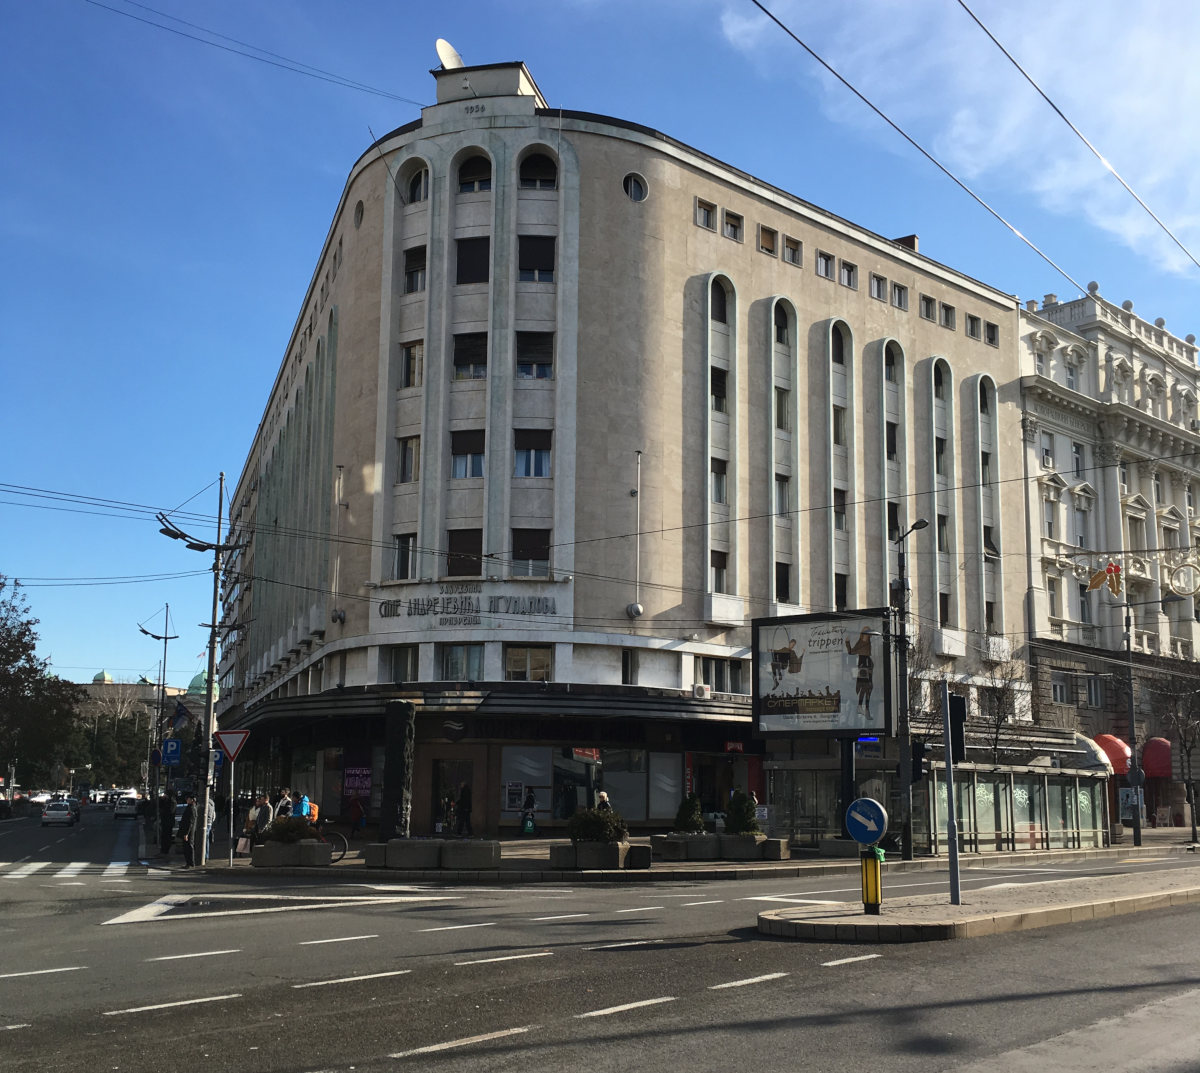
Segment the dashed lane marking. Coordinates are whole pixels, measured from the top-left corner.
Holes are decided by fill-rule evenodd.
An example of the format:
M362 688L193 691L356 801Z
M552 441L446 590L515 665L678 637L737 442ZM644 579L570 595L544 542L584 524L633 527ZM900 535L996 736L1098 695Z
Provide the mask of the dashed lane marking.
M736 980L714 985L710 985L709 989L721 989L746 986L782 978L790 974L786 972L776 972L755 977Z
M82 971L86 970L87 966L73 966L50 969L34 970L11 973L0 974L0 979L4 979L51 974L74 971Z
M370 974L334 979L309 982L291 985L293 989L297 989L353 982L390 977L409 974L412 970L396 970Z
M629 1003L575 1015L577 1019L606 1016L645 1007L676 1001L675 997L668 996Z
M394 1059L400 1059L412 1056L432 1053L508 1037L529 1032L540 1026L534 1025L524 1026L427 1046L391 1054L387 1057Z
M718 900L705 901L682 903L682 907L702 906L705 905L720 904L724 901L720 899Z
M665 940L659 939L649 939L647 940L637 940L620 942L593 947L584 949L590 951L597 951L659 944Z
M586 917L590 914L584 913L570 913L534 918L530 920L534 922L544 922Z
M645 906L619 910L615 910L617 914L623 914L639 912L644 912L664 909L664 906Z
M446 926L432 928L420 929L421 932L437 932L455 930L462 930L483 927L494 926L495 922L485 922L481 923L476 923Z
M466 966L501 962L551 956L553 952L549 951L543 952L503 956L469 961L455 962L455 966Z
M121 1010L107 1011L102 1012L104 1016L115 1016L127 1014L146 1012L177 1007L237 999L243 996L239 993L185 1000L144 1006Z
M870 960L883 956L879 954L869 954L865 955L845 958L822 963L822 967L829 967Z
M155 962L176 960L196 958L240 953L241 949L227 949L219 950L162 956L144 959L147 962Z
M302 941L297 945L317 945L333 943L374 939L380 938L378 934L371 934L367 935L362 935Z

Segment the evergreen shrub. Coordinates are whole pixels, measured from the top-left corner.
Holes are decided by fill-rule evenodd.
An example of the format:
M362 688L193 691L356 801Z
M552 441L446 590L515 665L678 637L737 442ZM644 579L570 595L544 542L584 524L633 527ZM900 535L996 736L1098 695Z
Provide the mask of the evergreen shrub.
M573 844L584 842L618 843L626 840L628 833L626 824L622 817L614 810L583 809L575 812L568 821L568 834Z
M686 796L680 805L673 823L672 832L685 834L704 833L705 828L699 796L694 793Z
M733 793L726 811L725 822L725 833L732 835L760 833L760 828L757 821L755 804L746 793L739 790Z

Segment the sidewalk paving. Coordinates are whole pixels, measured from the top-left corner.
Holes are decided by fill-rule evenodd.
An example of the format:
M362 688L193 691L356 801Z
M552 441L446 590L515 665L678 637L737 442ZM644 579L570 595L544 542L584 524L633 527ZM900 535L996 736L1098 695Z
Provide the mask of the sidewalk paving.
M1143 831L1142 848L1134 847L1128 833L1124 842L1106 849L1033 851L960 855L960 867L1007 869L1035 864L1087 860L1129 863L1197 853L1196 866L1102 877L1058 878L1036 883L996 885L962 892L962 905L950 905L949 887L944 893L888 898L888 875L948 868L947 857L922 857L909 863L894 858L883 865L883 899L879 916L865 915L858 902L770 909L757 914L759 933L785 939L857 942L907 942L971 938L1200 902L1200 854L1187 828L1149 828ZM231 871L241 875L279 875L358 883L397 882L503 884L540 883L638 883L786 878L828 875L859 875L859 859L800 854L787 861L655 861L650 869L615 871L569 871L549 868L549 846L569 844L567 838L502 839L500 867L481 871L367 869L361 856L366 843L352 843L346 859L328 868L252 869L248 858L235 858ZM231 874L226 847L218 845L216 857L192 874ZM630 841L646 844L648 839L635 837Z

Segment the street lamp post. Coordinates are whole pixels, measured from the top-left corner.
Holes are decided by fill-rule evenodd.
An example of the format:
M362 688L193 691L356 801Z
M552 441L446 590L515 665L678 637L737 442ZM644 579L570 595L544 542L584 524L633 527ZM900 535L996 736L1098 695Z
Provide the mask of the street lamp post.
M166 716L167 647L169 639L177 639L178 635L169 635L169 603L164 606L164 635L158 635L149 631L139 624L139 631L149 637L163 642L162 670L160 684L160 710L152 740L156 744L161 744L162 729ZM156 807L153 811L156 837L161 841L161 832L159 828L159 814L157 806L160 789L160 765L154 765L153 786L153 799Z
M912 748L909 720L907 631L908 603L908 584L906 566L905 540L912 532L926 528L929 524L926 518L917 518L909 528L894 540L898 550L898 587L896 603L897 625L897 731L899 742L900 764L899 768L902 840L902 860L914 859L911 789L912 783Z

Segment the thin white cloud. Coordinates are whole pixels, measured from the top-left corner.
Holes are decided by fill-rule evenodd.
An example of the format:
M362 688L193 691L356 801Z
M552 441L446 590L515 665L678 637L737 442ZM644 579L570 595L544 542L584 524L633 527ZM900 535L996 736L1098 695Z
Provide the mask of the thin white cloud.
M896 0L818 5L802 0L768 0L773 12L881 109L986 198L988 190L1025 191L1052 213L1080 216L1161 267L1180 272L1191 267L1186 257L1122 188L953 0ZM1200 144L1188 127L1200 103L1200 66L1194 63L1194 43L1200 36L1200 5L1150 0L1139 4L1134 19L1125 0L1094 0L1085 6L1028 0L969 0L975 13L1139 195L1194 253L1200 249ZM834 121L853 126L895 152L908 152L894 135L746 0L722 0L721 30L728 42L748 56L765 77L778 78L782 70L819 85L820 108Z

